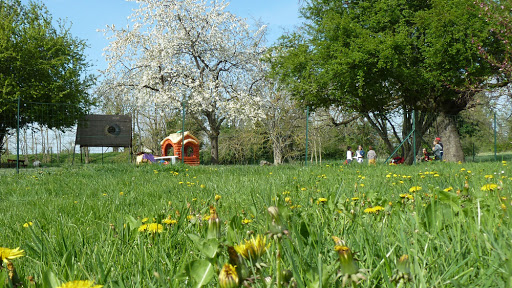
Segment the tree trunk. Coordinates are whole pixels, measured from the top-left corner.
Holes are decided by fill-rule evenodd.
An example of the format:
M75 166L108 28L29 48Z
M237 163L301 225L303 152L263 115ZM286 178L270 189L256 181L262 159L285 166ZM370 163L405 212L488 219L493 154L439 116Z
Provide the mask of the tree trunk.
M446 160L448 162L457 162L459 161L464 162L465 160L463 152L459 134L456 125L456 121L454 117L450 117L442 114L439 121L441 124L440 137L443 144L443 160Z
M208 135L211 145L211 163L215 165L216 164L218 164L219 160L218 153L219 149L218 148L218 144L219 132L212 131L211 133L208 133Z
M282 154L283 155L282 151L282 147L281 143L280 138L276 137L272 137L273 143L273 151L274 165L277 165L282 164L283 160Z

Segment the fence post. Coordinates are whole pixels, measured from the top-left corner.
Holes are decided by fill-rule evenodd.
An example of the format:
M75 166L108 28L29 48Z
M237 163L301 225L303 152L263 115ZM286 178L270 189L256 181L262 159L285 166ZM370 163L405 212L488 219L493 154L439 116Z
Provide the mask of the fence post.
M184 153L185 151L184 146L185 141L184 137L185 123L185 101L183 98L182 105L182 138L181 155L182 164L184 164L184 158L185 154Z
M415 110L413 110L412 113L412 121L413 123L412 127L413 131L413 163L415 166L416 162L416 134L415 129L416 131L415 122Z
M309 165L308 164L308 135L309 111L309 106L307 106L306 109L306 138L305 155L305 166Z
M18 97L17 110L17 115L16 140L17 144L16 149L17 149L16 158L16 173L19 174L19 150L20 142L19 137L20 131L20 112L21 96Z
M495 111L494 114L494 156L496 162L497 160L497 130L496 113Z

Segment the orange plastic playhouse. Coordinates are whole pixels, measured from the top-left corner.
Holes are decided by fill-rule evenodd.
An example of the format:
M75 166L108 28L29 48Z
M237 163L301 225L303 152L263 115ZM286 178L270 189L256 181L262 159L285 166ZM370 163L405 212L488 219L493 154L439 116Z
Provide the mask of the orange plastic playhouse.
M199 141L197 138L187 131L184 134L184 141L182 141L182 133L175 133L171 134L167 137L161 141L162 156L177 156L180 163L182 158L181 151L184 142L184 163L191 165L200 165L199 154Z

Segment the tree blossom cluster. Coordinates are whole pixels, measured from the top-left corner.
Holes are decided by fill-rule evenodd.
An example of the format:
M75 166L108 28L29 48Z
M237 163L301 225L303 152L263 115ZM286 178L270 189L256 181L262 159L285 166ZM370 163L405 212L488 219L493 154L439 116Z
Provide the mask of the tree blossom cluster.
M256 95L260 81L263 77L263 65L260 59L266 49L263 44L266 31L266 25L253 30L244 20L227 11L228 2L212 0L127 0L141 3L129 18L131 24L123 28L108 26L105 32L111 42L105 49L105 56L109 66L104 72L106 78L101 88L105 91L113 89L117 93L125 95L140 105L155 104L163 104L180 107L184 100L187 104L187 110L208 125L207 132L216 129L223 121L244 118L260 118L264 116L260 109L262 99Z

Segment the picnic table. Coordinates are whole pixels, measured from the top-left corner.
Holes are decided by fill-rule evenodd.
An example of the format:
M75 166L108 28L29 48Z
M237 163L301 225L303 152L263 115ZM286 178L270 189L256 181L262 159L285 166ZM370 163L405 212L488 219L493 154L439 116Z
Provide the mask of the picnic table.
M16 166L17 160L15 159L7 159L7 162L9 166L17 167ZM20 158L19 162L19 166L22 167L27 167L27 163L26 165L25 160L21 160Z

